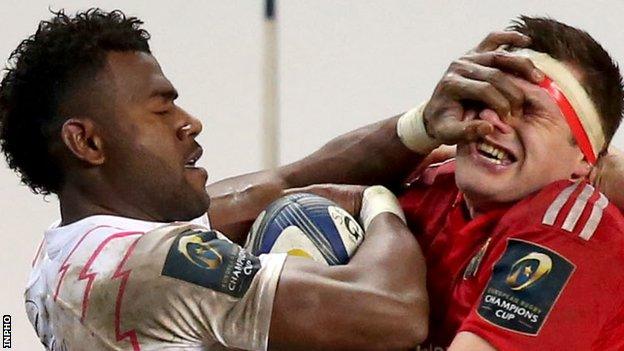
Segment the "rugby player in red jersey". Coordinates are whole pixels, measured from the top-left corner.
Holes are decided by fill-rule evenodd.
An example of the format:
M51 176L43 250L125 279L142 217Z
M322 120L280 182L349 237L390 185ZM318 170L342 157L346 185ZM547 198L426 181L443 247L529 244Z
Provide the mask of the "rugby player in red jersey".
M450 350L477 349L521 350L532 349L585 349L600 350L621 349L624 332L624 298L618 293L624 277L619 268L624 259L624 220L619 210L601 193L587 181L600 153L605 151L622 117L622 82L617 67L602 48L584 32L549 19L524 17L511 28L532 37L531 51L508 48L509 53L528 58L545 75L538 84L502 72L488 63L487 57L497 53L469 54L454 62L424 111L425 116L461 109L464 120L479 119L492 123L493 132L472 142L458 144L455 160L430 168L403 193L401 201L412 230L416 233L427 258L428 290L431 300L431 333L426 346L450 346ZM509 102L510 114L495 113L496 103L482 98L493 87ZM457 94L453 87L462 87L462 93ZM456 101L458 95L467 100ZM480 96L470 95L480 91Z
M399 190L408 221L423 249L427 262L431 314L429 339L420 346L425 349L450 346L450 350L622 349L624 337L624 296L618 292L624 281L620 268L624 262L624 221L619 210L609 202L608 197L624 208L618 185L624 178L622 157L605 151L622 118L622 80L618 68L603 48L585 32L550 19L523 17L511 27L515 31L492 33L479 47L452 63L428 102L398 118L383 121L337 138L309 157L272 173L258 173L254 177L270 179L278 190L281 182L289 186L320 182L392 183L419 166L422 172L408 181L407 189ZM439 144L457 144L457 158L422 171L422 158ZM298 170L312 163L324 169L323 175L306 174ZM225 180L222 185L247 184L251 178ZM589 183L593 180L607 196Z
M200 153L192 141L201 129L199 123L173 103L176 94L154 60L134 19L96 12L72 19L60 14L56 21L42 25L38 35L24 42L13 57L19 62L2 82L2 145L11 166L20 171L24 181L36 190L60 195L63 221L46 233L46 244L39 253L27 295L27 305L35 327L49 348L75 348L86 342L93 348L119 347L129 349L160 346L216 349L223 346L255 349L305 347L309 349L393 349L421 342L427 328L422 282L423 265L417 247L395 215L382 213L369 230L371 234L352 262L343 269L328 269L303 260L247 256L201 220L156 230L163 222L192 219L208 207L208 197L198 188L205 179L193 165ZM483 192L468 181L460 184L464 195L460 196L447 165L426 170L402 198L418 237L428 254L431 272L444 272L441 278L429 273L430 291L439 299L458 293L433 312L430 345L447 345L464 350L523 347L536 343L543 346L557 342L590 345L617 328L617 314L608 314L609 305L591 300L580 308L565 306L583 283L601 282L607 294L622 278L609 272L604 262L620 243L601 233L603 225L618 216L599 193L589 194L585 183L561 183L586 176L590 170L583 161L594 162L588 148L601 148L592 137L589 144L571 131L549 97L535 92L544 79L529 58L494 50L503 44L524 48L532 40L516 32L494 33L471 54L472 67L453 66L425 109L371 125L337 139L308 158L282 168L226 180L210 186L212 226L240 241L259 211L288 188L320 182L399 183L437 143L460 144L460 151L474 145L503 163L511 158L495 149L474 144L501 134L518 136L526 100L552 107L535 115L551 127L535 138L559 153L560 168L555 173L535 172L544 178L509 197L481 203ZM176 240L188 239L185 230L193 230L191 239L210 242L251 264L250 274L230 292L210 282L198 283L166 263L165 255ZM56 41L80 47L81 40L94 42L95 64L78 60L73 72L55 60L64 53L44 44L73 35L74 41ZM585 339L554 340L553 328L570 314L585 316L591 307L597 321ZM476 238L455 251L449 234L459 227L487 233L486 226L504 224L503 233L481 244ZM361 189L315 186L354 212L360 211ZM523 235L530 224L551 229L552 242ZM553 214L546 218L539 206L518 206L535 198ZM578 257L599 250L602 257L587 264ZM429 206L419 206L418 190L431 199ZM559 243L566 240L582 242L575 251ZM528 207L540 214L527 217L519 208ZM517 161L527 155L504 150ZM590 211L569 217L584 204ZM527 298L513 294L527 294L538 287L540 292ZM603 101L591 94L601 114ZM418 221L425 211L435 211L435 215ZM498 221L502 211L516 217ZM573 221L569 240L562 235ZM462 271L461 282L450 270ZM87 234L104 227L95 238ZM611 265L617 267L619 257L613 257ZM581 79L588 68L580 65ZM613 132L607 129L605 145ZM519 77L501 74L512 71Z

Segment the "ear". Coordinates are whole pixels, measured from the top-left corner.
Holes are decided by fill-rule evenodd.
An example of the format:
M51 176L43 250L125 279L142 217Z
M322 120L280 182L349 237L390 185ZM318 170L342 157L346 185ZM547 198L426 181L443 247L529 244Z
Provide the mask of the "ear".
M63 125L61 131L62 140L69 150L79 159L91 165L101 165L105 159L103 148L103 144L101 136L96 133L96 129L93 121L86 119L69 118Z
M575 180L585 178L589 176L591 172L593 167L589 164L584 156L583 157L579 159L573 169L573 172L570 178Z

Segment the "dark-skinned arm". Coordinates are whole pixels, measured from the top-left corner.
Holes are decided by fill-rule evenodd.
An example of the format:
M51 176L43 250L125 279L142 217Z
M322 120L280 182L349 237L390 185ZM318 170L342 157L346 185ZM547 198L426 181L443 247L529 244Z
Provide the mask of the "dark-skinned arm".
M402 181L417 167L448 158L453 152L452 148L444 147L437 149L426 157L413 152L403 145L396 133L397 116L358 129L335 138L316 152L300 160L273 170L267 170L230 178L211 184L207 188L212 200L209 212L213 227L224 233L232 240L239 243L243 242L251 223L268 204L283 195L286 189L322 183L365 184L363 185L382 184L391 189L397 189Z
M269 350L397 350L413 348L426 338L428 325L428 303L425 285L425 261L416 240L399 217L389 213L381 213L373 219L368 229L366 238L347 266L326 266L304 259L288 257L277 288L269 337Z
M214 227L227 234L232 241L242 242L251 223L258 213L272 201L282 195L285 189L319 183L372 184L382 184L391 189L397 189L401 181L417 167L427 164L429 151L418 153L407 148L397 134L397 116L361 128L335 138L317 151L301 160L274 170L258 172L228 179L212 184L207 188L214 201L209 212ZM422 112L427 136L432 137L441 144L454 145L458 142L475 140L492 132L494 127L486 120L465 120L463 103L467 100L477 100L489 106L501 116L516 113L523 102L523 96L518 96L516 87L511 86L500 70L510 71L533 81L538 81L537 72L530 60L494 50L503 44L522 48L531 43L529 38L517 32L493 32L470 53L454 61L436 87L432 96Z

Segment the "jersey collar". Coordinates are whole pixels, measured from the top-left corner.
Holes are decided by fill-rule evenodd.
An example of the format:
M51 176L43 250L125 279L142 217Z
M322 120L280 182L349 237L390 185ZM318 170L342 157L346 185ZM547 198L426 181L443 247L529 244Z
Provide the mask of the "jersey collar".
M64 226L59 226L61 220L59 219L52 224L44 233L48 256L53 257L69 242L73 240L79 235L84 234L85 230L99 226L106 226L115 228L121 231L129 231L146 232L170 223L147 221L120 216L108 215L92 215L84 218ZM190 221L190 223L199 225L210 228L210 224L207 214Z

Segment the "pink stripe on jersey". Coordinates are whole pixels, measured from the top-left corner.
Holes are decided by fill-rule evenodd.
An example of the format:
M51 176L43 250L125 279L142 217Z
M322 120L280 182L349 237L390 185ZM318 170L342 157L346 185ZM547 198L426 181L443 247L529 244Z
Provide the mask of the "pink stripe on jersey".
M122 260L119 264L112 278L111 279L121 278L121 281L115 305L115 332L117 341L120 341L124 339L129 338L133 348L133 351L140 351L141 349L135 329L131 329L121 334L121 308L127 282L131 273L131 270L122 271L123 266L134 250L138 242L138 237L130 246Z
M63 263L59 269L60 277L57 284L54 295L54 301L57 300L61 285L64 279L66 273L70 265L67 263L80 244L83 242L86 237L97 229L106 228L118 229L121 230L120 228L105 225L101 225L90 229L84 234L72 249L68 255L63 262Z
M79 282L81 280L88 279L83 298L81 320L83 322L86 315L86 311L88 306L90 293L93 282L97 273L89 273L91 266L97 257L108 243L114 239L121 238L133 235L141 235L145 232L129 231L131 232L121 232L113 234L108 237L102 241L96 249L88 260L79 274L78 278ZM126 257L124 257L122 263L125 262Z
M35 264L36 264L40 254L45 241L45 237L40 243L36 252L36 254L34 258L33 259L31 266L32 267L34 268Z

